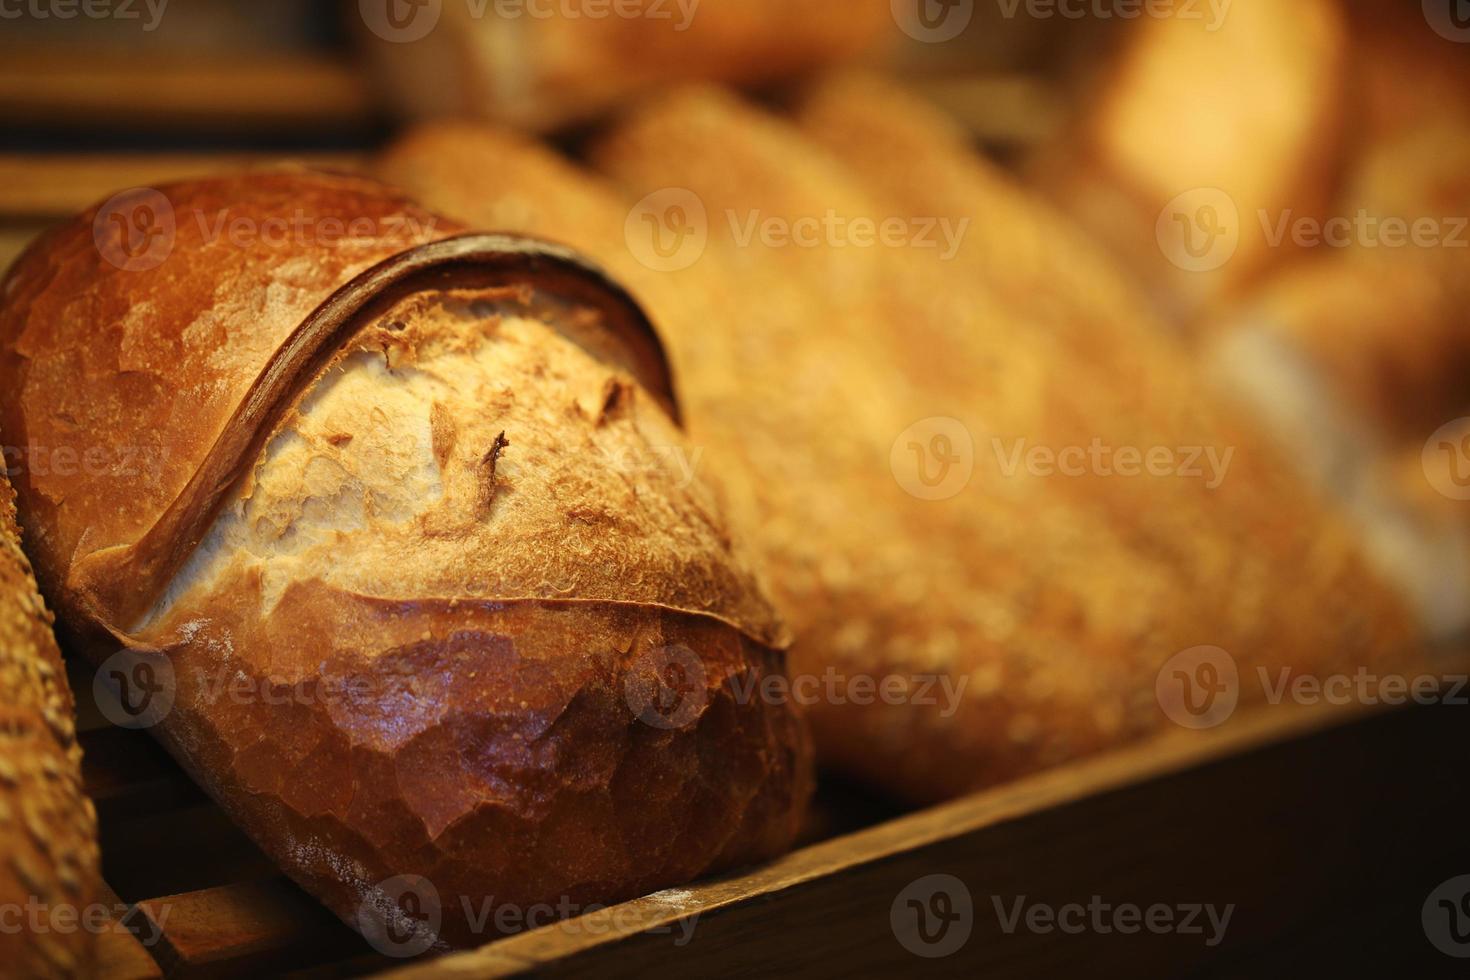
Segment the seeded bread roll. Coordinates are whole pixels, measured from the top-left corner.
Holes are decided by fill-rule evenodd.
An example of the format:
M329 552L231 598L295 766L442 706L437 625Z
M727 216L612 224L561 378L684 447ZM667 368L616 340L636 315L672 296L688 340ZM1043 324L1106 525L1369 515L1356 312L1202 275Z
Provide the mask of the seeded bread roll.
M156 464L123 481L101 467L26 473L18 488L35 534L37 563L56 591L66 624L98 660L122 647L124 674L150 681L154 732L246 831L294 878L387 953L482 942L498 920L483 907L611 903L789 847L810 785L807 739L791 707L738 696L730 676L757 680L782 669L785 633L747 571L711 498L675 465L685 449L664 356L648 321L622 290L565 249L522 239L468 234L368 180L286 173L177 184L154 193L174 217L170 253L152 268L119 267L109 224L92 211L40 241L12 271L0 331L4 425L35 445L146 447ZM295 232L266 236L283 219Z
M1348 535L1272 454L1213 405L1185 356L1120 313L1141 304L1076 240L1077 261L1048 266L1044 252L1004 248L1006 228L1036 239L1066 227L923 124L897 135L913 114L890 115L897 94L860 85L841 113L870 142L828 156L786 125L716 92L682 92L639 114L600 145L595 158L628 185L627 195L521 138L460 125L425 128L405 138L381 161L385 175L473 224L505 222L573 242L615 269L663 322L685 391L690 425L798 638L793 660L798 676L895 679L908 690L901 705L856 704L845 686L812 709L819 750L827 763L917 800L938 799L1128 741L1168 723L1153 693L1156 674L1170 655L1201 643L1225 646L1249 669L1291 663L1304 670L1381 659L1413 633L1397 601L1365 572ZM1195 445L1238 450L1222 487L1179 478L1047 477L999 465L992 441L1085 446L1096 436L1114 446ZM833 212L843 219L923 216L980 222L1007 215L1005 229L975 228L946 260L920 249L766 245L749 221L795 222ZM904 429L934 415L953 419L973 441L971 482L927 500ZM701 246L672 270L650 246L650 215L667 236L674 206ZM892 195L878 171L882 161L922 172L912 199ZM1298 568L1299 590L1286 595L1277 562ZM908 439L925 449L936 430Z
M6 909L6 928L0 930L0 960L9 974L30 977L79 977L92 975L96 932L77 927L98 897L99 873L96 819L92 802L83 795L80 770L81 754L74 728L74 705L51 628L52 617L38 594L29 563L21 549L12 487L0 471L0 908Z

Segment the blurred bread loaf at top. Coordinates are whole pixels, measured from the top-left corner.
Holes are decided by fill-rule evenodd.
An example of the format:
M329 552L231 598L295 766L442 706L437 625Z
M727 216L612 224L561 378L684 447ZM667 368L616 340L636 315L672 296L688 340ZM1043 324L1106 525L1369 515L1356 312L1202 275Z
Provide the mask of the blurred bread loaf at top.
M1275 3L1270 0L1238 0L1201 16L1170 15L1140 19L1103 75L1098 91L1084 93L1073 131L1041 166L1045 179L1074 214L1104 242L1132 260L1163 310L1188 321L1238 293L1287 252L1268 232L1283 214L1320 219L1330 203L1331 179L1343 127L1349 56L1348 30L1338 0Z
M411 118L472 116L542 130L583 119L663 84L688 80L716 80L739 84L757 84L863 55L899 33L887 0L445 0L410 5L394 0L366 0L352 9L354 31L362 40L386 99L401 113Z

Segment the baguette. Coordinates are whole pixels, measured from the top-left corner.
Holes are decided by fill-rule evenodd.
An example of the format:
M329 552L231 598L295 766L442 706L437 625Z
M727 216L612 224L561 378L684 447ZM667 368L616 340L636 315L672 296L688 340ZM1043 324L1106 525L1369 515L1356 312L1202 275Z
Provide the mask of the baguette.
M981 220L995 215L992 178L920 126L914 137L923 147L888 156L901 121L864 91L843 109L870 143L829 154L790 127L714 91L668 97L617 128L594 150L595 161L625 187L623 193L518 137L457 125L421 129L390 149L381 165L386 176L474 225L519 219L529 231L573 242L617 271L659 316L682 381L692 436L713 460L732 515L756 547L773 594L797 633L792 666L797 675L939 680L962 692L951 713L915 698L901 705L818 702L811 715L823 761L916 801L940 799L1138 738L1168 723L1153 698L1156 673L1171 654L1200 643L1219 643L1248 667L1287 664L1304 671L1382 659L1414 633L1397 600L1365 572L1349 536L1260 443L1209 406L1183 355L1114 317L1142 303L1109 277L1106 263L1076 248L1093 275L1060 279L1050 290L1063 310L1035 314L1036 288L1073 264L1027 268L1002 247L1003 229L977 257L967 239L950 263L912 250L765 246L739 231L750 216L793 222L831 210L846 218L920 215ZM1142 446L1186 438L1252 455L1222 488L1205 493L1183 481L1069 480L981 470L992 439L1020 436L1055 445L1086 444L1091 436ZM915 419L949 416L975 437L975 474L967 491L947 500L916 500L890 467L894 442ZM634 231L644 196L672 186L692 193L704 208L708 243L688 268L660 272ZM951 194L921 203L889 196L873 160L917 169L916 193L933 192L940 171L952 173ZM1003 227L1045 241L1048 218L1008 190ZM1135 347L1095 368L1085 355L1111 341ZM1076 312L1104 295L1108 310L1079 320ZM1272 573L1278 562L1300 570L1293 584Z
M944 549L963 571L929 592L943 625L924 623L929 642L897 641L859 652L797 646L793 666L798 673L837 663L866 662L876 673L906 675L928 666L950 677L988 678L1001 664L1002 692L968 697L943 725L930 723L910 751L954 759L950 745L965 746L963 771L981 785L1095 748L1120 744L1165 724L1154 690L1159 669L1172 654L1204 643L1229 650L1243 673L1241 704L1264 701L1256 669L1324 674L1392 663L1418 640L1402 600L1368 569L1352 532L1253 430L1219 407L1185 357L1102 314L1069 324L1087 300L1075 298L1040 316L987 284L1021 274L1004 252L974 256L963 239L949 262L924 249L744 249L784 266L810 263L813 283L846 344L854 333L868 337L886 366L918 395L886 428L890 439L920 414L959 418L995 464L943 508L952 511L920 553ZM981 225L992 217L997 193L957 194L958 184L939 197L885 196L868 174L888 161L883 139L915 114L886 110L867 91L832 96L863 138L825 154L789 128L718 98L685 95L651 108L608 137L596 158L637 195L678 182L701 196L712 213L801 218L831 209L848 216L928 216ZM1197 447L1234 455L1209 485L1179 473L1122 478L1096 466L1074 477L1005 467L994 447L1029 441L1045 447ZM896 712L822 704L811 715L823 746L841 741L845 760L901 781L904 761L884 745ZM953 147L930 135L897 155L924 174L926 159L953 157ZM1008 609L1025 627L974 629L965 611L980 608ZM1084 330L1130 354L1099 358L1061 346ZM828 543L861 563L865 539L849 530ZM1086 297L1086 281L1055 273L1056 292ZM1013 201L1018 225L1040 219ZM903 184L933 193L938 185L922 178ZM940 647L947 627L956 642Z
M51 628L52 617L38 594L30 565L21 549L12 487L0 470L0 700L0 847L0 908L5 914L5 928L0 930L0 960L13 975L31 977L80 977L92 975L97 931L84 925L98 898L100 885L96 818L93 806L83 793L80 769L81 754L74 727L75 708Z
M786 634L753 581L708 493L674 466L684 447L664 353L645 317L621 289L565 249L524 239L469 234L368 180L288 172L179 184L153 192L175 217L171 253L153 268L129 268L95 209L40 241L11 272L0 327L4 427L37 446L142 446L151 465L126 482L98 468L29 470L17 487L65 624L94 659L120 654L148 665L172 706L149 719L160 740L285 871L384 951L399 955L482 941L508 921L496 908L609 904L789 847L811 783L807 738L791 706L737 696L731 675L761 679L781 671Z
M612 9L573 1L556 4L492 4L488 11L476 12L473 4L445 3L437 16L420 9L424 29L408 28L406 35L383 23L353 24L389 104L409 118L477 117L539 130L585 121L597 113L671 82L705 79L742 84L767 83L818 66L857 58L900 36L887 0L649 0Z

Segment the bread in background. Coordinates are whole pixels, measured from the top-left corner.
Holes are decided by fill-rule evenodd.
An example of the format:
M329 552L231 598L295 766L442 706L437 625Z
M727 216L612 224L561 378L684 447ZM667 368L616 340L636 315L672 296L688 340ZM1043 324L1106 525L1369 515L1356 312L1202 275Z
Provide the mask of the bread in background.
M746 84L775 81L818 66L850 60L881 51L900 36L887 0L673 0L656 3L632 3L633 17L617 13L626 6L571 3L546 5L448 2L419 8L403 27L359 17L353 4L353 24L387 103L408 118L479 117L539 131L582 120L665 84L704 79Z
M1132 740L1169 725L1153 695L1158 670L1174 652L1215 642L1251 664L1292 664L1305 671L1387 659L1414 636L1395 597L1365 570L1348 533L1258 440L1214 410L1183 356L1146 332L1122 313L1140 302L1071 234L1078 260L1052 263L1041 244L1066 224L977 160L953 135L874 82L831 88L832 101L799 117L829 134L863 132L869 146L824 147L785 122L711 89L675 93L635 112L597 143L591 157L621 191L518 137L456 125L419 130L386 153L385 175L471 225L525 219L533 232L574 243L614 270L644 300L669 344L692 432L798 639L792 655L797 675L938 676L965 689L949 717L933 706L816 704L812 716L822 760L915 800L935 800ZM1225 488L1120 486L1125 481L997 473L992 437L1029 436L1034 442L1068 445L1097 434L1128 444L1160 444L1185 433L1239 449ZM946 260L919 248L768 247L742 230L767 219L790 223L831 211L846 218L920 216L993 223ZM892 459L907 426L942 414L973 436L975 472L968 489L945 500L921 500L907 491ZM692 228L704 237L689 262L661 270L648 235ZM1103 368L1083 355L1127 338ZM1181 393L1186 404L1163 412L1164 393ZM1004 251L1007 235L1039 245Z
M1233 298L1291 250L1274 244L1267 230L1284 214L1321 219L1328 209L1345 121L1350 38L1338 0L1235 0L1214 17L1146 16L1133 25L1110 68L1101 74L1099 91L1081 91L1074 130L1038 164L1041 178L1085 227L1134 264L1160 311L1192 328L1200 325L1196 317Z

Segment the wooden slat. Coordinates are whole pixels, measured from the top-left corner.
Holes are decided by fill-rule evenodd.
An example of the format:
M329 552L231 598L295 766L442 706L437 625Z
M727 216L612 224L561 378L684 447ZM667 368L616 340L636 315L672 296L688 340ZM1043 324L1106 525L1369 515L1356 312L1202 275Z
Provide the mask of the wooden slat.
M0 125L59 127L136 133L140 128L166 134L186 127L190 132L247 130L344 131L370 126L379 115L369 83L351 61L309 54L213 54L206 58L181 56L156 51L143 54L108 49L82 50L69 46L0 46Z
M289 155L277 153L231 153L227 154L0 154L0 221L12 225L22 220L34 223L69 217L120 190L140 186L153 186L182 179L263 167L293 164L352 170L361 164L362 156L348 153Z
M208 977L257 975L262 971L363 957L371 952L362 939L335 919L330 913L282 877L249 883L228 885L140 902L138 908L163 935L156 954L171 977Z
M114 915L108 930L98 937L96 975L107 980L154 980L163 976L161 967L135 934L124 927L118 927L119 916ZM99 900L118 910L123 904L114 891L104 883ZM131 922L131 916L125 914L120 917L124 923Z
M1293 937L1331 926L1334 915L1370 902L1393 899L1394 956L1406 962L1427 947L1418 926L1419 904L1435 883L1470 869L1470 843L1462 833L1470 786L1459 775L1470 726L1470 711L1445 707L1401 710L1346 723L1341 710L1271 710L1211 733L1181 733L1152 744L1056 771L802 850L748 874L692 885L400 971L402 980L514 976L636 976L675 966L682 974L761 975L768 971L879 975L925 968L946 975L1013 977L1089 975L1173 975L1289 947ZM1211 902L1238 905L1225 944L1207 951L1196 936L1004 933L990 898L1022 896L1056 905L1103 896L1113 902L1152 903ZM974 901L974 931L961 952L943 959L922 961L899 945L890 925L890 905L909 882L937 872L965 880ZM697 914L692 942L677 948L670 937ZM1358 951L1342 948L1350 968Z

